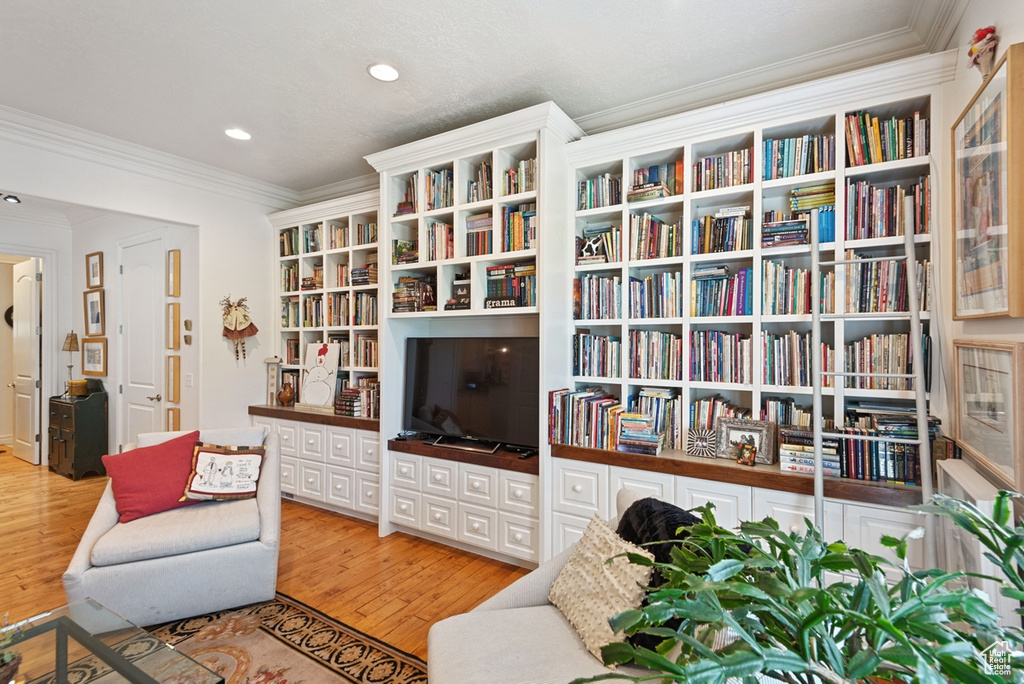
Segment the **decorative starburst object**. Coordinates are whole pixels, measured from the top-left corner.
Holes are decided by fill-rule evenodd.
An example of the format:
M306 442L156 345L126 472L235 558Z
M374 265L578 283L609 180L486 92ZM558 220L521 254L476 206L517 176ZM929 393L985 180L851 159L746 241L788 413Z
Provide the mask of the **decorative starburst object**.
M700 429L689 429L687 432L686 452L688 455L709 458L715 458L716 454L716 434L714 430Z

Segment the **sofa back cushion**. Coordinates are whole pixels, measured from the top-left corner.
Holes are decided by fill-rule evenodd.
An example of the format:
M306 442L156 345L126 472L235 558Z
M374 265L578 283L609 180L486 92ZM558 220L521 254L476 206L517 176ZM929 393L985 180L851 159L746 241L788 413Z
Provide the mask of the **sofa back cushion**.
M250 426L237 428L209 428L200 430L198 439L202 441L221 445L244 446L256 446L264 443L266 436L266 428L261 426ZM191 434L186 431L175 431L171 432L164 432L142 433L137 436L137 446L151 446L185 434Z
M191 469L193 450L200 431L192 431L162 442L120 453L103 456L102 460L110 479L120 523L127 523L142 517L196 503L189 500L182 501L182 493Z

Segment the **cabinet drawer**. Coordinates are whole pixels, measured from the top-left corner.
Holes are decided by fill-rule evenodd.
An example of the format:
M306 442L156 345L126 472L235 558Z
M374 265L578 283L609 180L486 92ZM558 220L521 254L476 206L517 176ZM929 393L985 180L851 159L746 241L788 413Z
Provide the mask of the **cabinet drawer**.
M457 504L454 500L423 494L422 501L421 529L439 536L452 539L457 538Z
M421 490L425 493L430 493L438 496L454 498L456 494L456 484L458 480L458 462L437 459L426 457L423 461L423 476Z
M552 553L557 554L575 544L583 535L586 528L589 523L588 519L556 512L552 514L553 539Z
M498 516L499 524L499 541L498 552L518 558L533 561L538 560L538 535L539 525L536 519L508 513L501 511Z
M394 523L403 525L415 529L420 529L420 493L400 488L392 488L389 495L390 505L389 520Z
M324 447L325 439L325 430L323 426L312 426L303 424L300 429L300 440L301 444L299 452L301 458L308 461L325 462L325 451Z
M300 460L298 463L299 469L298 471L299 477L296 494L301 497L320 501L324 501L324 491L325 467L321 464L304 462Z
M497 507L498 470L490 467L461 463L458 468L459 478L459 489L458 500L493 508Z
M252 416L252 425L255 427L264 427L268 435L278 430L276 424L273 418L261 416Z
M832 541L838 537L843 524L843 504L829 500L824 501L824 521L814 521L814 497L809 495L763 489L755 487L752 490L752 520L761 520L766 517L771 517L778 522L781 530L804 534L807 530L805 520L810 520L822 529L826 541Z
M653 497L668 503L675 503L675 477L669 474L638 470L615 466L611 466L609 474L611 487L609 491L611 512L611 516L621 516L623 512L618 510L616 502L618 490L625 488L640 494L642 498Z
M354 467L355 439L355 430L351 428L330 427L327 431L327 445L326 462L333 465Z
M380 496L380 492L379 475L368 473L356 470L355 475L356 491L355 510L368 514L377 515L380 508L379 500Z
M60 402L52 402L51 409L51 425L53 425L53 418L54 406L56 409L56 418L57 422L56 426L64 430L74 431L75 425L75 408L72 404Z
M497 511L490 509L459 502L458 509L459 524L458 529L458 539L463 542L493 551L497 551Z
M66 412L68 409L67 405L61 402L51 400L49 403L49 426L56 428L61 428L61 419L62 413Z
M608 466L575 461L569 462L557 462L554 469L556 480L553 508L556 511L575 515L589 520L595 514L608 520Z
M727 529L737 528L741 521L751 520L751 487L742 485L679 476L676 480L676 505L687 510L709 503L714 504L714 514L718 525Z
M537 518L539 506L539 476L502 470L499 476L499 506L501 510Z
M420 491L421 456L399 452L392 452L390 460L391 464L391 470L390 481L392 485L414 491Z
M326 465L326 476L325 502L350 510L354 509L354 470Z
M900 566L902 562L897 559L893 549L883 546L880 541L883 535L887 535L898 538L919 527L924 527L926 518L912 511L888 507L846 503L844 507L842 537L848 545L888 559ZM924 547L922 539L908 540L907 560L911 570L919 570L924 568ZM898 568L892 568L886 573L890 580L897 579L903 574Z
M298 429L298 423L294 421L277 421L277 429L280 437L281 453L287 455L297 457L298 453L299 434Z
M282 492L292 493L296 493L296 472L297 464L295 459L288 457L281 457L280 485Z
M379 473L379 467L380 459L379 450L380 446L378 433L359 430L356 434L357 444L357 452L355 462L355 468L368 472Z

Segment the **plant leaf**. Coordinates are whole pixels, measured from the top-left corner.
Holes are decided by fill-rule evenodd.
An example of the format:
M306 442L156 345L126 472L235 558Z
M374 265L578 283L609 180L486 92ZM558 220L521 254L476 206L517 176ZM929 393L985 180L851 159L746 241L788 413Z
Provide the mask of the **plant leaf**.
M849 661L846 675L847 679L856 681L862 679L875 672L882 660L878 653L871 649L865 649L857 652Z
M625 664L633 661L634 651L633 646L627 642L613 642L601 647L602 658L605 665Z
M742 561L733 559L726 559L715 564L708 569L706 574L711 581L717 582L725 580L734 576L744 568L744 564Z

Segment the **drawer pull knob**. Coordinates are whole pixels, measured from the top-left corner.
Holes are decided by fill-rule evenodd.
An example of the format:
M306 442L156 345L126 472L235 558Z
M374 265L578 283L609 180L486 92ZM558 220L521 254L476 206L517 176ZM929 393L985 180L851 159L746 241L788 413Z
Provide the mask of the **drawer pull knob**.
M373 449L369 448L367 449L366 450L366 454L369 455L373 455Z
M475 490L479 490L482 484L478 481L474 481L471 486Z
M578 493L582 492L582 486L578 484L572 487L572 491Z
M312 484L314 481L314 479L312 478L308 478L307 481L308 484Z
M474 531L479 531L480 527L480 524L478 523L474 523L471 525L471 529Z
M405 512L408 510L408 506L406 504L402 504L398 507L401 512Z
M337 491L341 491L342 490L342 486L340 484L336 484L335 487L335 488Z
M407 467L401 467L399 471L401 475L407 475L409 471Z
M523 537L524 536L520 533L516 533L513 538L514 538L514 541L519 542L521 542Z
M307 440L307 444L312 445L314 444L314 439L311 438Z
M523 493L521 489L516 489L518 490L514 490L513 494L515 498L520 499L522 498L523 494Z
M373 496L373 495L372 491L368 490L367 489L365 496L368 498L372 498Z
M440 513L435 513L433 517L434 520L436 521L440 521L442 516L441 515Z
M433 478L435 482L441 482L442 478L442 476L440 473L436 473Z

